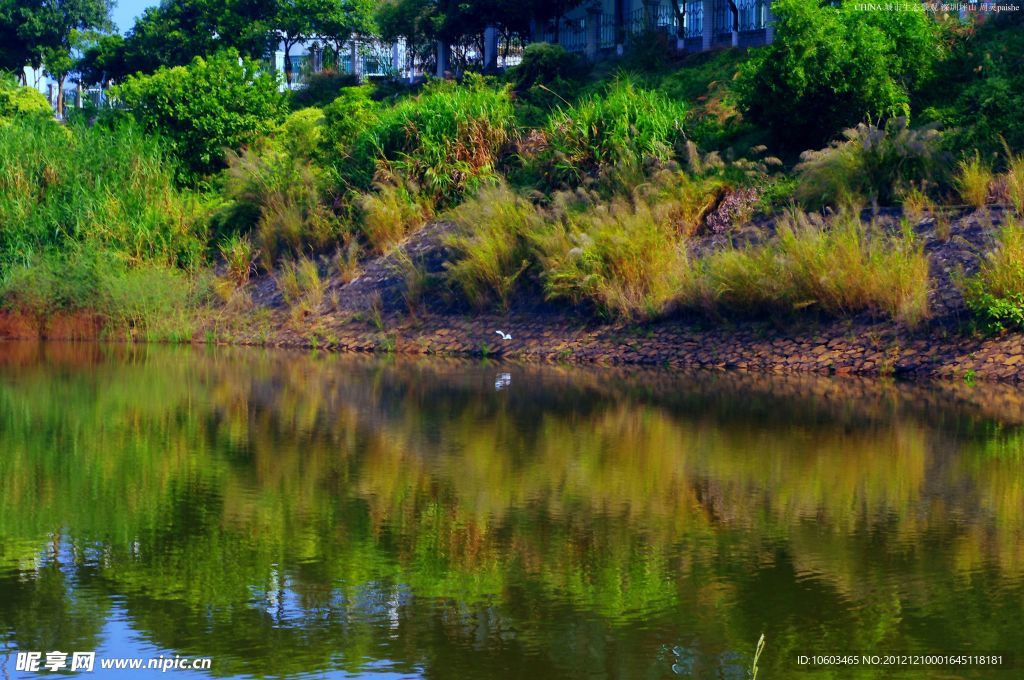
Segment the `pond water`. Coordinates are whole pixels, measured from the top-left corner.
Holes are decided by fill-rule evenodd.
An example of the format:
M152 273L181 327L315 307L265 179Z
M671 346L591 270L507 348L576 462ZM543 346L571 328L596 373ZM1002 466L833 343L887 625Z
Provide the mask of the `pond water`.
M101 670L102 658L210 657L211 669L181 676L516 678L749 678L757 639L766 636L757 677L1022 677L1024 625L1024 393L962 384L940 388L853 380L526 366L492 363L323 356L285 352L57 344L1 344L0 359L0 669L4 678L47 676L16 670L17 651L96 652L94 676L157 677L161 672ZM1003 669L953 666L913 668L800 666L798 655L1001 654Z

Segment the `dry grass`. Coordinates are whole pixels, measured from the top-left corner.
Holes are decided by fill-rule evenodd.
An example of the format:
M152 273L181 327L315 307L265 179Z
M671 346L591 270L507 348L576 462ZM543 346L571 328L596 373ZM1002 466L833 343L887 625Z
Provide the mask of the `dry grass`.
M286 260L282 262L275 279L285 301L292 311L293 319L300 318L313 314L319 310L323 303L326 290L326 282L320 275L319 268L315 260L305 257L300 257L295 260Z
M995 176L990 166L981 159L980 154L976 151L973 157L960 161L954 181L959 195L964 202L976 208L983 208L987 203Z
M496 301L505 310L517 281L530 264L529 236L543 226L542 218L531 204L503 185L483 190L478 196L453 211L452 217L460 229L447 239L447 244L456 254L455 260L448 264L447 278L476 308L484 308Z
M375 191L362 195L358 201L360 212L360 227L371 249L378 254L385 254L404 239L424 225L433 215L433 205L414 189L400 183L391 181L382 181L375 184Z
M360 262L362 254L362 250L358 242L353 237L344 246L340 246L336 251L334 257L334 262L342 283L346 284L352 281L359 276L361 271Z
M680 234L673 221L655 213L646 202L617 200L607 204L602 204L537 233L533 238L541 266L545 293L549 299L566 299L576 304L590 302L609 315L629 319L650 319L666 313L693 275L686 251L685 236Z
M727 250L710 255L701 264L701 283L690 291L685 303L750 313L773 309L789 310L814 308L830 315L844 315L865 311L888 316L913 327L928 316L928 259L909 231L898 234L883 233L880 229L862 224L856 215L844 212L827 225L799 213L789 217L780 225L776 241L761 246Z
M255 268L255 261L258 255L258 251L254 249L253 245L248 236L241 236L235 235L223 242L219 248L221 254L225 262L227 277L239 287L247 284Z
M1008 198L1018 215L1024 217L1024 154L1016 155L1011 152L1007 146L1007 172L1005 178L1006 187Z

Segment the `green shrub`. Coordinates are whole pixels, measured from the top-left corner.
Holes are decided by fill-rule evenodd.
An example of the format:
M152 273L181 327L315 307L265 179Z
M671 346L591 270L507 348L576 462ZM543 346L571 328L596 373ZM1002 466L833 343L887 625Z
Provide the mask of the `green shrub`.
M1024 151L1024 123L1020 114L1024 107L1024 71L1019 67L1024 60L1024 22L1019 11L986 17L986 21L952 25L957 28L951 34L952 54L938 68L934 78L919 93L916 106L924 115L941 122L950 130L947 140L948 148L958 151L977 149L986 157L1001 152L1005 143L1018 152Z
M574 98L588 69L588 63L556 44L541 42L528 45L524 50L521 62L507 71L506 78L516 93L516 102L520 117L531 123L542 124L547 112L559 104Z
M550 118L544 132L546 144L532 161L549 183L578 184L586 175L603 175L613 184L632 184L643 175L645 161L672 159L675 153L675 146L684 139L685 106L669 99L659 92L638 87L632 79L620 77L614 80L603 93L588 96L569 107L558 109Z
M844 139L818 151L806 151L801 156L801 163L795 167L799 180L795 197L809 207L875 201L887 205L893 204L899 195L914 184L939 181L948 172L946 155L940 150L941 133L932 126L910 129L905 118L897 118L889 121L883 128L862 124L843 132Z
M815 0L777 0L771 4L775 22L774 43L757 51L754 57L743 66L737 88L743 109L751 121L771 131L780 141L793 147L827 143L838 131L865 120L910 115L910 92L930 76L943 53L943 44L939 37L939 25L924 11L885 12L850 4L823 4Z
M348 170L351 175L372 174L375 166L376 158L371 152L367 152L365 158L353 159L353 144L361 132L376 125L382 108L381 104L371 99L372 86L367 85L346 89L329 104L323 108L324 126L322 133L322 144L327 155L334 158L336 165L346 166L354 162L362 162L365 166L356 171Z
M965 280L964 289L965 303L978 319L985 330L992 332L1024 328L1024 225L1012 219L999 231L997 247L985 257L977 274Z
M322 72L310 74L301 89L293 91L291 95L291 103L293 108L298 109L309 107L323 107L335 100L344 89L358 86L358 82L354 75L326 69Z
M34 88L22 87L12 78L0 73L0 125L15 117L33 117L53 120L53 111L49 103L43 95Z
M455 252L452 261L447 264L446 278L475 308L484 308L496 302L503 309L507 309L509 301L519 279L528 268L531 261L530 236L544 224L542 218L529 202L517 196L505 185L483 189L477 196L455 209L452 216L457 229L445 242Z
M225 166L225 149L237 150L269 133L286 112L286 99L278 89L277 76L252 59L242 58L233 50L226 50L205 58L197 57L187 66L159 69L153 75L133 75L113 91L146 130L160 134L183 164L183 178L194 181Z
M323 138L325 118L323 111L317 108L304 108L289 114L275 132L276 142L284 151L293 157L303 159L313 159L316 155Z

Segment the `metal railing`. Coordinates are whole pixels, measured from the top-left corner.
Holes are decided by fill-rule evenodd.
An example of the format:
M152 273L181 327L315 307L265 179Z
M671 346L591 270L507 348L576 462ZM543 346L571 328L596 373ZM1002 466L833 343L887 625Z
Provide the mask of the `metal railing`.
M697 38L701 37L703 33L704 8L702 0L687 2L685 6L684 25L684 36L687 38Z

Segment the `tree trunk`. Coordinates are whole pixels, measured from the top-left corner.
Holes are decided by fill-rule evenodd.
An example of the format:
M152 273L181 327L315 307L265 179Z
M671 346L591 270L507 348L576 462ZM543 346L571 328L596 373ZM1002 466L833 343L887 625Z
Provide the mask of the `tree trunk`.
M63 86L66 79L66 74L58 78L57 83L58 92L57 93L57 115L60 120L64 120L64 90Z
M284 40L284 67L286 79L286 83L289 89L291 89L292 79L292 64L290 56L290 50L293 44Z
M685 20L686 8L685 0L671 0L676 17L677 24L676 33L677 40L685 40Z

